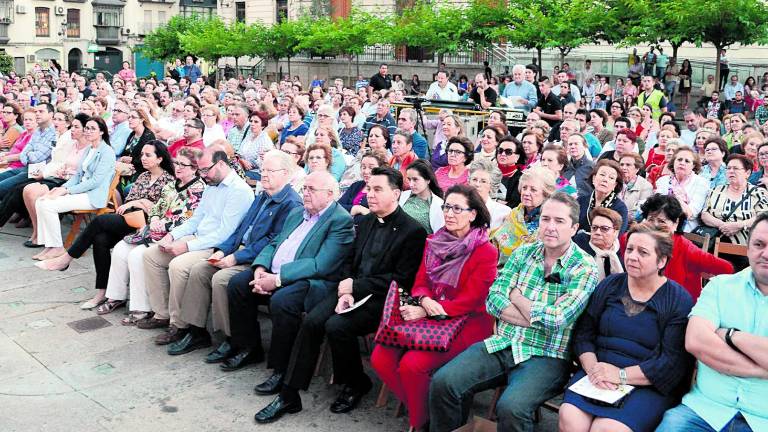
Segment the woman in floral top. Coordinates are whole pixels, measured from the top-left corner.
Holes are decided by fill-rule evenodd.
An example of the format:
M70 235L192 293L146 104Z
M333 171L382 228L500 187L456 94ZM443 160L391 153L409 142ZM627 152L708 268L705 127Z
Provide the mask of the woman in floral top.
M166 184L158 201L149 213L149 224L135 233L127 236L115 245L112 254L112 263L108 278L106 295L110 302L125 302L126 297L131 299L129 316L121 322L125 325L134 325L138 320L151 317L151 308L145 286L143 256L150 243L162 238L173 228L181 224L191 217L199 203L206 185L197 175L197 162L201 154L199 150L182 148L174 161L176 178L176 182Z
M91 309L104 303L110 264L110 249L126 235L136 229L129 225L123 215L137 210L147 214L159 199L164 186L174 181L171 159L166 146L161 141L153 140L143 146L141 153L142 167L146 170L137 177L123 205L117 208L114 214L104 214L95 218L78 237L65 254L43 261L37 266L47 270L65 270L72 260L80 257L93 245L93 254L96 271L96 285L97 293L93 299L83 304L80 308ZM104 308L110 308L107 312L118 306L111 304L105 304Z
M549 169L539 166L530 168L522 173L519 184L521 203L509 214L500 227L490 232L490 239L499 251L499 268L503 268L512 253L521 245L534 242L538 231L540 208L544 201L555 192L556 177Z

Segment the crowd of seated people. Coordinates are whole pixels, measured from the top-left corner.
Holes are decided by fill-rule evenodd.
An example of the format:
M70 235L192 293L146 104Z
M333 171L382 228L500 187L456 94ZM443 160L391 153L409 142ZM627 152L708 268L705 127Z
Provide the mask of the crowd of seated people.
M558 87L565 97L552 97L549 78L541 77L541 98L519 64L507 93L532 103L524 131L511 134L500 113L494 113L473 144L460 117L446 110L424 124L429 133L417 132L415 110L396 110L385 67L366 86L316 85L304 92L300 82L284 79L268 85L254 78L230 79L212 87L204 79L115 77L111 83L100 74L89 84L83 76L34 72L20 79L3 78L0 190L0 221L34 228L23 246L34 249L40 270L63 271L91 250L95 271L94 295L79 307L103 316L126 307L123 325L154 333L153 341L174 357L213 346L204 359L226 373L266 361L268 377L254 386L257 395L272 396L254 416L259 425L302 411L302 393L310 384L325 340L330 350L338 396L329 406L334 414L353 411L374 386L374 373L407 408L410 429L450 432L467 422L474 393L500 388L495 408L499 431L532 431L537 407L564 392L558 426L565 431L768 430L768 326L759 318L768 312L768 140L740 114L712 123L704 111L685 111L685 134L671 116L646 103L610 111L576 108L565 76ZM461 323L441 350L399 345L381 335L392 313L411 326ZM636 387L618 406L602 404L569 389L585 376L595 388L611 390L627 385ZM65 248L61 215L76 211L98 212ZM744 255L724 259L692 242L692 233L743 247ZM64 98L46 98L30 108L30 82L63 89ZM360 354L358 338L377 334L368 373ZM272 319L270 344L262 343L261 323ZM448 79L441 71L435 84L438 95ZM258 314L261 305L269 306L269 318ZM486 97L499 88L484 87Z

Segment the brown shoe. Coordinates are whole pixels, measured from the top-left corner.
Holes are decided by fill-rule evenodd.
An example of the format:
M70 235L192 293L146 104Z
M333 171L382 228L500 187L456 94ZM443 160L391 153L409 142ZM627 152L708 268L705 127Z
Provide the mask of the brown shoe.
M150 329L167 328L169 324L169 319L158 319L152 316L141 320L137 322L137 327L141 329Z
M155 345L167 345L174 342L181 340L189 331L187 328L181 329L173 325L171 325L167 331L159 335L155 339Z

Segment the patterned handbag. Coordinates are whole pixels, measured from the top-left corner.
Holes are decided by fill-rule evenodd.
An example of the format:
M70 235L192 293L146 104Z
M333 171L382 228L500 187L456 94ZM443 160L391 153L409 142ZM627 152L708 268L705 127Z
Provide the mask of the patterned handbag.
M412 350L443 352L448 351L452 342L456 337L467 321L467 315L440 320L425 318L405 322L400 313L399 308L400 304L410 304L411 302L398 297L404 297L395 281L392 281L383 310L382 318L374 340L378 344ZM411 297L405 294L406 299L415 300Z

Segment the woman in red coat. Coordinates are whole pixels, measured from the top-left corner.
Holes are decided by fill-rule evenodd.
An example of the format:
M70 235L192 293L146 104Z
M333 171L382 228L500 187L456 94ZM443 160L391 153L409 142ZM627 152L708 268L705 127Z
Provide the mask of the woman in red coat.
M432 352L417 350L409 350L381 345L375 347L371 359L373 367L382 380L407 407L411 430L428 429L428 392L432 373L471 345L491 335L493 330L493 320L485 311L485 301L490 287L496 276L497 250L488 242L489 213L482 199L474 189L466 185L455 185L447 191L443 210L446 225L428 238L422 263L410 294L419 300L420 306L401 305L400 312L404 320L410 321L438 315L453 317L468 315L466 323L452 342L448 352Z
M669 233L673 239L673 253L665 269L665 276L670 279L682 285L696 301L702 289L702 275L730 274L734 272L733 264L704 251L698 246L683 236L680 228L685 220L685 216L679 203L674 196L655 194L648 198L641 208L643 219L655 225L659 230ZM622 256L626 243L626 234L621 239L621 250Z

